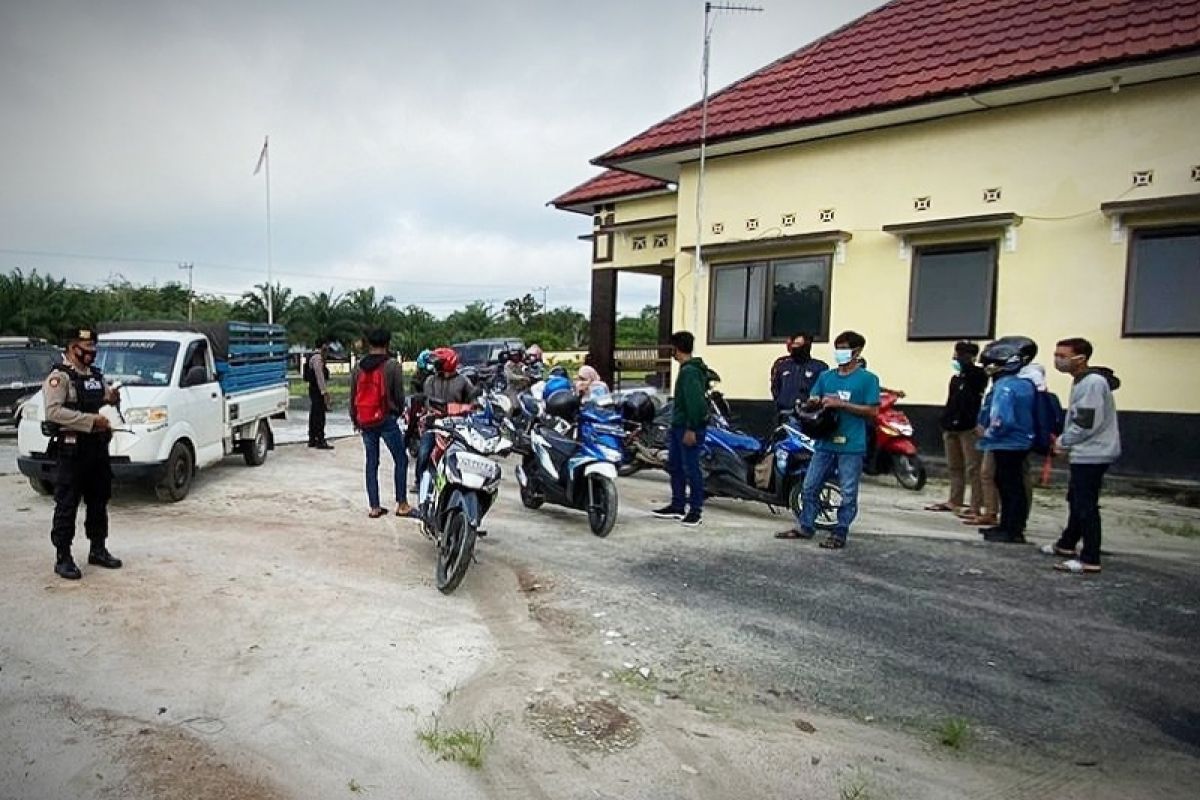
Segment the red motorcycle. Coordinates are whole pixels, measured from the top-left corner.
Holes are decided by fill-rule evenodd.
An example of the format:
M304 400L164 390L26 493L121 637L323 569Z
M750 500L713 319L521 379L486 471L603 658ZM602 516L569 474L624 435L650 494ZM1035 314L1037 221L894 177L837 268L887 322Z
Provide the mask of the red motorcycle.
M895 393L886 391L881 394L879 410L875 422L873 434L869 438L870 447L864 465L864 473L870 475L892 473L903 487L918 492L925 486L927 479L926 469L917 451L917 447L913 437L914 428L906 414L896 406L899 396Z

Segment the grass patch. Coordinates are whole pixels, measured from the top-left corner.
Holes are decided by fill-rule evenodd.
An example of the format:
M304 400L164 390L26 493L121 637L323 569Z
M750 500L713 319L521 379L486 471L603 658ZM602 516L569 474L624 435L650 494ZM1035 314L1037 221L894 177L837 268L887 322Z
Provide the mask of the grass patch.
M967 744L972 734L969 722L962 718L953 717L944 721L937 730L938 743L955 750L960 750Z
M434 715L429 726L417 733L418 740L441 761L451 761L461 763L473 769L482 769L486 751L495 741L495 727L488 724L474 725L459 729L442 729L438 718Z
M856 769L851 774L840 777L838 785L839 800L871 800L872 794L870 777L860 769Z
M1152 526L1167 535L1185 538L1200 538L1200 525L1189 521L1185 521L1176 524L1160 522L1155 522Z

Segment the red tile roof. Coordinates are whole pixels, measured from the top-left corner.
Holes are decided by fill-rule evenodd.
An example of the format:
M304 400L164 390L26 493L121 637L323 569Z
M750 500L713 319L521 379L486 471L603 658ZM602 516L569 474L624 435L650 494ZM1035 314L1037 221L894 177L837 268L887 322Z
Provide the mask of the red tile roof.
M1200 0L895 0L709 97L709 141L792 127L931 100L938 97L1200 49ZM632 156L698 145L701 113L699 103L671 117L596 159L595 163L610 164Z
M559 208L597 202L627 195L666 190L669 185L663 181L617 170L610 169L561 195L548 203Z

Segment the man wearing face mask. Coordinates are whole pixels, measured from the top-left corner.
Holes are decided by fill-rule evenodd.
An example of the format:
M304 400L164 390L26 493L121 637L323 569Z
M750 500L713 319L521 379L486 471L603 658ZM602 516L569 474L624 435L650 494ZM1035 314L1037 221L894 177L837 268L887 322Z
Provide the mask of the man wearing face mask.
M962 513L966 496L966 487L970 485L970 503L964 516L980 517L985 495L980 478L981 453L977 448L978 437L975 430L984 392L987 386L987 377L983 369L974 363L979 351L979 345L966 341L958 341L955 346L950 365L953 373L950 379L948 395L940 420L947 466L950 482L950 496L947 501L927 506L926 510ZM990 502L987 507L991 512L993 508Z
M1096 573L1100 572L1101 522L1099 501L1104 474L1121 453L1120 433L1113 392L1121 384L1111 370L1090 367L1089 361L1094 349L1090 342L1080 337L1058 341L1054 355L1055 368L1073 379L1065 428L1056 445L1057 453L1069 453L1070 477L1067 496L1069 508L1068 522L1058 542L1041 548L1043 553L1068 559L1054 566L1059 571L1074 573ZM1082 539L1082 550L1077 556L1076 549Z
M853 331L844 331L834 340L836 370L826 370L819 375L807 405L813 407L818 405L838 410L837 426L830 438L817 440L804 480L802 509L794 528L775 534L779 539L810 539L814 536L820 489L836 472L842 498L833 532L820 546L826 549L841 549L845 547L850 526L857 514L858 490L867 448L868 423L874 420L879 408L880 386L878 377L866 369L859 360L866 342L863 336Z
M775 402L777 413L781 416L791 414L797 402L804 403L809 399L813 387L819 375L829 368L825 362L811 357L812 337L807 333L797 333L788 339L788 354L777 359L771 367L771 392Z
M85 532L90 543L88 563L110 569L120 568L123 563L106 550L108 529L107 504L111 494L112 475L109 460L110 422L100 412L103 405L119 403L117 390L106 386L101 371L92 365L96 357L96 337L91 329L81 328L71 331L64 363L55 366L45 380L42 389L45 402L45 419L51 436L50 451L57 459L54 512L51 536L57 555L55 572L64 579L77 580L83 577L73 559L72 550L78 506L81 500L86 504Z

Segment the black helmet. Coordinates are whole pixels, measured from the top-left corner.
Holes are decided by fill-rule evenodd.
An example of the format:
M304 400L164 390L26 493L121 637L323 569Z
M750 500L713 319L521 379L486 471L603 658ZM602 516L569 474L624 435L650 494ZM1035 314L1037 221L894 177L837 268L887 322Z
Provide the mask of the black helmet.
M980 362L988 375L1009 374L1016 374L1027 362L1020 343L1012 340L1025 337L1007 337L988 344L983 350L980 357Z
M574 423L580 407L580 398L571 390L560 390L550 395L545 401L546 410L549 415Z
M1025 336L1005 336L996 340L993 344L998 344L1002 343L1015 346L1017 349L1022 359L1022 366L1027 365L1032 362L1038 353L1038 346L1036 342L1030 338Z
M636 391L626 396L621 403L620 410L623 418L630 421L647 424L653 421L656 411L653 401L646 392Z
M565 367L557 365L551 368L547 374L547 379L557 376L569 379L569 375Z

